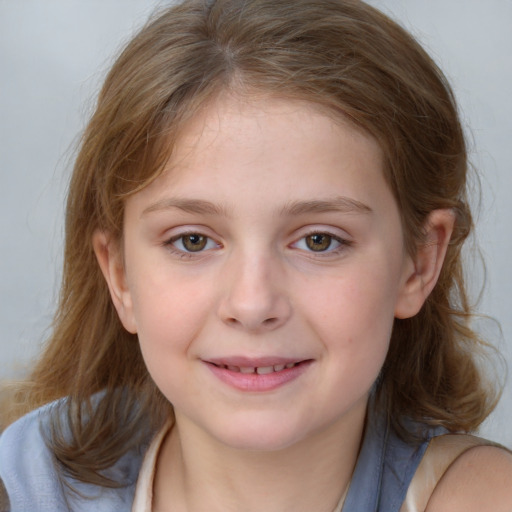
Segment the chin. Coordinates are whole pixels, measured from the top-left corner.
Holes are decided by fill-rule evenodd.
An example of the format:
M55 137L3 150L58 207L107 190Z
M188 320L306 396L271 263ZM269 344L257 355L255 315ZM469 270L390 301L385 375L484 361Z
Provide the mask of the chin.
M290 436L277 436L273 433L268 436L264 436L260 433L250 437L246 435L228 439L221 439L222 442L229 447L236 450L258 452L265 453L278 452L286 449L297 443L302 438L290 438Z
M233 449L240 450L263 452L277 452L288 448L308 437L308 435L303 426L296 428L289 421L285 424L275 421L271 422L253 421L222 428L217 432L212 434L223 444Z

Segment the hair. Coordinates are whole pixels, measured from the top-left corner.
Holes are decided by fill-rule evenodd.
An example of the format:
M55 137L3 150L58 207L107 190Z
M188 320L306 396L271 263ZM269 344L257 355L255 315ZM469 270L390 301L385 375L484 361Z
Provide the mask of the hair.
M124 200L146 186L160 174L185 123L224 90L249 95L256 92L310 102L364 130L378 141L385 158L384 174L400 209L406 248L412 255L423 241L426 218L434 209L452 209L457 219L438 283L419 313L411 319L395 319L390 348L375 390L394 427L406 436L405 418L445 427L449 431L473 431L494 407L495 395L480 374L475 354L485 345L471 328L472 309L465 290L461 248L473 225L467 198L468 163L465 140L451 88L440 70L410 34L378 10L358 0L186 0L155 15L124 49L106 78L93 115L83 135L70 184L66 212L64 264L62 286L52 334L27 383L18 391L19 414L65 395L72 438L64 440L56 428L51 443L57 458L77 479L112 486L100 473L140 440L140 434L149 424L156 429L172 412L172 407L153 383L144 364L136 337L121 326L92 247L93 233L99 229L120 240L123 232ZM92 406L91 396L102 391Z

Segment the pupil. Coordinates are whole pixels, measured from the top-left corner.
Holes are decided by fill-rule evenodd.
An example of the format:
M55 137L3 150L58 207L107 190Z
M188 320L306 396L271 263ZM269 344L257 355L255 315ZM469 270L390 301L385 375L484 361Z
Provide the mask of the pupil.
M188 251L195 252L202 250L206 245L207 240L204 236L197 234L193 234L183 237L183 245Z
M306 240L307 245L311 250L316 251L324 251L329 248L332 238L331 236L323 234L314 234L307 237Z

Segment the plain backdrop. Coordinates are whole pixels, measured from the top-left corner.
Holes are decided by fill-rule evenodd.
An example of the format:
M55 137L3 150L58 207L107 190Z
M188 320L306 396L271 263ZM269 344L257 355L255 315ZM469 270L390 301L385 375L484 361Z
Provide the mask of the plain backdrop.
M0 0L0 380L22 376L47 335L58 291L61 261L63 208L66 187L77 139L93 107L95 95L114 56L155 7L167 3L147 0ZM493 322L483 319L478 324L479 328L502 352L512 367L512 317L510 313L512 281L512 202L510 198L512 190L512 0L371 0L373 4L401 22L424 44L449 77L458 98L470 142L471 160L481 174L481 205L478 220L477 240L487 264L486 284L480 304L480 311L495 318L501 324L502 334ZM499 407L483 427L482 433L512 447L512 391L508 381ZM477 294L484 276L482 267L475 264L471 276L471 287Z

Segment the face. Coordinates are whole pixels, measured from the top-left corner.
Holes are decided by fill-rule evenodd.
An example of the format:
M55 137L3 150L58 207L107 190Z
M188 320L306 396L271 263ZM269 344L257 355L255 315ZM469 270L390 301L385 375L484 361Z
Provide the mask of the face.
M383 157L376 141L341 120L335 120L308 103L266 98L248 101L225 95L209 106L186 126L164 174L146 188L129 199L126 204L122 265L112 273L111 291L125 328L138 334L145 362L154 381L175 408L178 424L192 426L211 438L236 448L277 450L308 439L327 428L342 429L354 418L364 414L369 391L378 375L387 353L393 321L402 309L413 264L405 251L398 208L383 176ZM115 267L121 258L111 257L111 267Z

